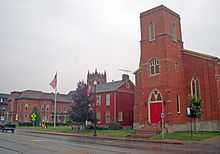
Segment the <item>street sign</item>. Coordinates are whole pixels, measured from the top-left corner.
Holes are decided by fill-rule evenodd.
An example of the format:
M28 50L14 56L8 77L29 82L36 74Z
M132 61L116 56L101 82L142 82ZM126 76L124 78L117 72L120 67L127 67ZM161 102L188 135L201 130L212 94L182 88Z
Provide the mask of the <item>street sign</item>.
M161 113L161 118L163 119L165 116L164 112Z
M31 117L32 121L36 121L36 119L37 115L34 113L32 113Z

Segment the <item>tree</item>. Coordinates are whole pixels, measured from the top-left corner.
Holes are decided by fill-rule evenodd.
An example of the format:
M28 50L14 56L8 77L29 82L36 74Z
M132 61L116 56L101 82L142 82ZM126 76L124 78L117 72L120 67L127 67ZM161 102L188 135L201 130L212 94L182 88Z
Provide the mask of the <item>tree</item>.
M72 107L70 113L70 118L73 122L82 123L84 127L85 125L86 120L92 120L92 111L90 111L90 105L91 107L90 101L91 103L91 97L89 96L87 96L87 86L83 81L79 81L77 85L77 89L76 90L73 94L72 97L74 104L73 102Z
M198 97L197 96L193 96L191 97L190 98L189 106L190 108L190 113L191 111L190 117L196 119L200 118L202 114L201 109L201 104L202 100ZM194 119L195 123L195 131L196 129L196 122Z
M31 119L33 123L34 126L39 126L41 120L40 113L37 107L34 107L31 114Z

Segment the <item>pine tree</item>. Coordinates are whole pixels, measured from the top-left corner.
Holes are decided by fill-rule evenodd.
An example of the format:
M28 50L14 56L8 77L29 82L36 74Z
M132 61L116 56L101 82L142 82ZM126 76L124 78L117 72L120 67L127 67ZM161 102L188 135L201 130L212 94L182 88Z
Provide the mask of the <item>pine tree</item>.
M72 97L74 104L73 102L72 107L70 113L70 119L74 122L78 123L83 124L84 127L85 125L86 120L92 120L92 111L90 110L91 104L90 106L91 98L92 97L87 96L86 90L87 92L87 86L83 81L79 81L77 85L77 88L75 92L73 93Z

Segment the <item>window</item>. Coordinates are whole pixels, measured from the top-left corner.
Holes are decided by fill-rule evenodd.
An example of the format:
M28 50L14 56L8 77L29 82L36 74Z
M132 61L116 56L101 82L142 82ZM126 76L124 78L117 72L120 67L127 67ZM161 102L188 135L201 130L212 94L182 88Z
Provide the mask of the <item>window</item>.
M101 104L101 95L97 95L96 98L96 103L99 107Z
M25 109L27 112L28 108L28 104L25 104Z
M160 92L156 90L152 91L154 92L151 92L150 98L150 102L155 102L162 101L162 98Z
M106 123L110 123L110 111L106 111L105 118Z
M173 41L177 41L177 29L176 22L173 22L171 26L171 36Z
M41 111L45 110L44 109L44 105L41 105Z
M47 122L49 121L49 119L48 115L45 115L44 117L44 121Z
M152 75L150 76L157 75L160 73L160 63L158 59L154 58L149 62L150 71L150 75Z
M106 94L106 106L110 106L110 94Z
M49 109L49 105L46 105L46 111L50 110Z
M118 121L121 121L119 122L123 121L123 112L118 112Z
M148 27L148 32L149 36L148 34L149 40L150 41L156 40L155 39L155 25L152 23L150 23Z
M1 104L3 102L3 98L1 98L0 100Z
M195 96L200 97L200 87L199 80L194 78L191 80L191 96Z
M96 112L96 118L98 121L101 120L101 113L100 112Z
M177 95L176 100L176 108L177 106L176 110L177 108L177 113L180 113L180 97L181 96Z

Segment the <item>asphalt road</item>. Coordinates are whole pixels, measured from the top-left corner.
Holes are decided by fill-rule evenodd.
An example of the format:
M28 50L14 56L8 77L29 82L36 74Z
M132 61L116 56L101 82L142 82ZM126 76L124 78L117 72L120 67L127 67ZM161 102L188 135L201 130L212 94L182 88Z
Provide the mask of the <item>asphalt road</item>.
M18 130L15 134L7 133L0 133L0 154L166 154L170 153L187 154L220 153L220 144L215 144L210 145L208 144L194 144L178 145L166 144L135 142L123 142L108 140L77 138L79 137L68 137L52 135L26 133L23 131Z

